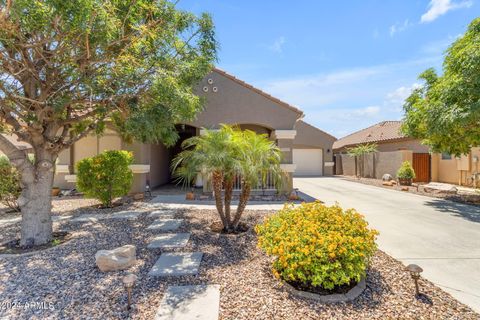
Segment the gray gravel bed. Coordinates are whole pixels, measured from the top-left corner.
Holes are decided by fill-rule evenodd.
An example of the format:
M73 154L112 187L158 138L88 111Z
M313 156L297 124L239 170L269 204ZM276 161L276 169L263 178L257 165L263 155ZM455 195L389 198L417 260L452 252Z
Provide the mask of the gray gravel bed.
M210 210L183 210L176 216L186 218L185 223L174 233L191 232L191 237L187 247L165 250L169 252L203 252L204 256L198 275L169 278L153 278L146 275L161 254L161 249L147 250L147 244L160 232L145 230L153 221L146 212L135 221L117 220L102 220L96 223L73 224L67 221L62 221L55 225L58 230L69 230L75 235L74 239L50 251L26 257L0 259L0 318L15 319L152 319L168 285L205 284L219 284L221 288L220 319L381 319L391 318L414 319L478 319L480 316L431 283L422 279L419 284L430 301L420 301L414 298L414 285L402 264L379 250L374 258L367 279L367 289L355 302L327 305L290 295L280 282L271 275L270 258L266 257L256 246L256 236L252 230L240 235L221 235L210 231L208 226L218 218L215 212ZM95 266L94 255L97 250L114 248L126 244L137 245L137 264L126 272L101 273ZM128 272L134 272L139 278L134 294L135 304L130 312L125 311L126 296L120 279ZM106 210L88 208L82 200L77 200L77 207L85 205L83 209L73 211L56 208L58 214L71 214L109 212L140 208L141 202ZM250 225L260 221L268 212L248 211L244 217ZM18 224L1 231L0 239L9 239L18 233ZM43 307L38 305L25 308L25 303L43 303ZM15 303L17 308L6 308L8 303Z

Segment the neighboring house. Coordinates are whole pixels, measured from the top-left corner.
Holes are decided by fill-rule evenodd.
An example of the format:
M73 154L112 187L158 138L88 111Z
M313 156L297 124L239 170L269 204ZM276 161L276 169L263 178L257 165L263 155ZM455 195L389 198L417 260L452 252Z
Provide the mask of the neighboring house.
M429 148L421 144L420 140L412 139L400 133L401 121L384 121L369 127L353 133L334 142L333 147L336 160L336 174L355 175L355 160L346 154L349 148L368 143L377 143L379 152L374 156L369 156L366 161L367 175L380 179L384 173L389 173L394 176L401 162L407 160L411 162L417 175L417 182L426 182L430 181L466 185L471 185L475 174L479 172L480 148L473 148L468 155L457 158L448 154L429 153ZM480 184L480 174L477 178Z
M443 154L434 153L431 157L432 181L442 182L455 184L473 186L480 187L480 175L478 175L480 167L480 147L471 148L470 154L457 158L452 155L443 153Z
M355 159L347 155L348 149L362 144L371 143L377 144L377 153L366 156L364 165L365 171L365 176L380 179L386 173L395 176L398 169L403 161L411 161L417 176L416 182L428 182L431 178L431 169L429 149L427 146L421 144L420 140L413 139L405 136L400 132L401 121L383 121L372 126L358 131L344 137L334 142L333 147L336 158L336 174L355 175L356 171Z
M132 151L135 157L135 164L131 166L134 173L134 184L131 192L143 192L147 184L153 188L171 182L170 162L181 151L181 142L190 137L202 134L202 128L217 129L223 124L235 124L241 128L267 134L279 147L283 154L282 168L289 174L284 191L292 190L292 177L298 175L308 175L317 176L333 174L333 153L332 148L334 137L302 121L303 113L302 111L250 85L219 69L214 69L199 85L197 93L206 97L205 109L197 117L195 121L178 125L180 138L174 147L168 148L161 144L126 143L114 130L108 130L101 136L90 135L77 142L69 149L60 153L56 168L55 185L62 188L73 188L76 180L75 164L80 160L100 153L105 150L113 150L122 149ZM197 180L198 184L203 184L204 190L208 191L208 181Z

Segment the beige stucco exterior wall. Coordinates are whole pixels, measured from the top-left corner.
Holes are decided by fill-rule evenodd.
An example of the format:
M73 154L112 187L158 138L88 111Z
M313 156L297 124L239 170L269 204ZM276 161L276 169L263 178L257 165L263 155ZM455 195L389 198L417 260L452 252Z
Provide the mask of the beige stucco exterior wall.
M152 188L168 183L170 180L170 153L168 149L162 144L153 144L149 147L151 148L150 157L150 173L149 175L150 185Z
M302 113L280 105L276 102L220 73L213 71L200 83L197 90L198 94L206 98L206 107L204 111L199 114L196 120L188 124L198 127L213 128L218 128L221 123L232 124L256 124L271 129L293 129L295 123ZM202 91L204 87L208 88L207 92ZM213 92L216 87L217 92Z
M74 175L76 170L75 165L77 162L87 157L91 157L107 150L123 150L132 151L135 158L134 164L141 164L150 165L150 149L149 145L143 144L138 142L128 143L123 142L120 136L114 130L107 130L104 135L100 136L93 135L89 135L75 143L72 149L68 149L61 152L57 161L57 171L54 180L54 185L66 189L75 188L75 182L69 182L64 178L68 175ZM147 173L134 173L134 179L132 187L132 192L144 192L147 179Z
M441 154L432 154L432 181L455 184L465 184L469 183L469 180L473 173L480 171L480 148L476 147L471 149L470 154L460 157L459 159L453 156L449 159L442 160Z
M421 144L419 140L405 140L403 141L399 141L388 143L384 143L378 144L378 151L391 151L406 150L410 150L415 153L428 153L429 151L429 147Z
M304 149L322 149L323 153L323 174L327 176L333 174L333 154L332 147L335 140L336 142L336 138L300 120L296 122L295 128L297 132L293 144L293 148Z
M409 150L401 150L397 151L377 152L376 153L365 155L364 160L364 172L363 177L381 179L384 174L389 174L396 178L396 172L404 161L408 161L412 162L413 152ZM355 158L345 154L337 155L337 167L340 169L338 174L349 175L355 175Z
M397 151L402 150L410 150L415 153L429 153L429 147L421 144L420 140L417 140L405 138L405 139L388 142L377 142L377 150L381 152ZM337 150L336 148L335 153L347 152L347 148L342 148Z

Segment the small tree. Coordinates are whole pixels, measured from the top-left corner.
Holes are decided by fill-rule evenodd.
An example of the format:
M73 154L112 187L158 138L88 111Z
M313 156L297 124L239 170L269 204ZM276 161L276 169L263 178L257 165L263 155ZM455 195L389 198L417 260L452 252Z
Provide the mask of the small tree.
M420 74L419 78L424 81L423 85L415 89L405 102L404 106L405 114L402 130L408 136L419 139L430 147L433 152L444 152L458 156L469 153L472 147L480 145L480 60L480 18L476 18L470 24L465 34L457 38L447 50L443 65L443 74L439 76L434 69L429 69Z
M17 201L21 193L20 180L20 176L17 170L11 164L7 157L1 155L0 160L0 202L13 210L19 212L20 208Z
M378 145L374 143L365 143L367 144L363 144L347 149L348 155L352 157L355 157L355 167L356 175L359 176L364 176L364 167L365 155L372 153L377 152L377 149Z
M109 122L126 138L134 138L144 142L174 143L178 136L175 130L175 123L193 120L197 112L201 110L202 100L194 94L193 88L210 71L215 60L217 47L212 20L208 14L197 15L175 8L176 2L161 0L66 0L22 1L0 0L0 128L2 132L16 135L18 139L31 145L35 163L29 162L25 151L19 149L4 136L0 134L0 150L5 153L21 175L22 193L18 201L22 211L21 245L43 245L52 239L51 196L55 162L59 153L90 133L102 133Z
M133 161L133 156L131 152L126 151L110 150L90 158L85 158L77 163L77 188L88 197L97 199L106 207L111 207L114 198L125 195L129 192L133 181L133 174L129 166Z
M278 147L263 134L257 134L250 130L242 131L223 124L219 131L205 130L205 134L185 140L182 146L185 150L178 154L172 163L172 169L177 179L185 185L190 185L200 171L211 178L217 210L223 224L224 232L237 231L240 220L248 201L252 188L261 182L265 181L269 173L278 184L282 184L283 173L280 168L281 152ZM230 208L235 178L239 176L241 180L241 193L238 207L233 217ZM222 200L222 189L225 195Z

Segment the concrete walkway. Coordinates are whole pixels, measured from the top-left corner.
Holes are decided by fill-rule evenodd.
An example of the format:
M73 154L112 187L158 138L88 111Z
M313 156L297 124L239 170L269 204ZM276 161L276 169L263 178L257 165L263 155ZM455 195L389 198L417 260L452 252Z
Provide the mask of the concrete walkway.
M216 210L215 203L214 201L200 200L185 200L185 195L184 194L180 195L159 195L154 198L149 202L144 204L147 208L158 209L174 209L187 208L198 209L200 210L205 209ZM284 202L278 202L274 201L268 202L253 201L249 201L247 206L247 210L278 210L284 207ZM232 210L236 209L238 201L232 201Z
M371 226L380 231L379 242L380 249L406 264L415 263L421 266L424 270L423 276L444 289L460 301L480 312L480 207L476 207L439 199L422 196L366 185L337 178L294 178L294 186L302 191L331 205L337 202L344 208L354 208L365 215Z

